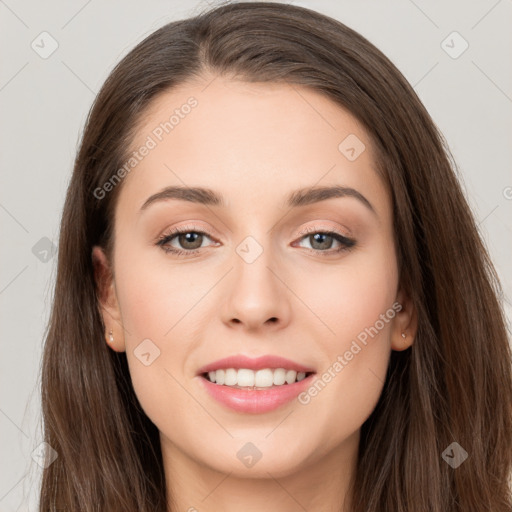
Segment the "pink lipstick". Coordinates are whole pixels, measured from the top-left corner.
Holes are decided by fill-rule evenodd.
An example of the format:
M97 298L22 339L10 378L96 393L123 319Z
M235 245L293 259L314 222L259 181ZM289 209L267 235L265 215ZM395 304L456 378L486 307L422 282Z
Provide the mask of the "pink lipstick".
M206 365L200 368L197 373L201 383L208 395L223 405L237 412L258 414L272 411L290 402L309 386L314 378L315 372L313 368L307 366L279 356L268 355L257 358L251 358L241 355L237 355L222 359Z

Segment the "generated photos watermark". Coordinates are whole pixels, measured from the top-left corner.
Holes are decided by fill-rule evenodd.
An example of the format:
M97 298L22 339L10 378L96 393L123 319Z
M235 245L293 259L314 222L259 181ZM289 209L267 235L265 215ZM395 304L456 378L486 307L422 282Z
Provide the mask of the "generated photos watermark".
M342 355L338 355L336 359L321 376L319 376L309 388L298 395L298 401L303 405L309 404L313 398L317 396L326 386L330 382L348 365L350 361L366 347L370 338L374 338L402 309L402 305L396 301L386 312L380 315L378 320L373 325L362 330L352 342L349 349L345 351Z
M93 194L97 200L101 200L120 183L122 179L134 169L164 138L168 134L172 132L188 114L190 114L193 108L197 107L198 101L195 97L190 96L186 103L182 104L179 108L175 108L173 113L167 120L162 122L152 130L150 134L146 137L146 141L135 151L133 151L129 159L100 187L94 189Z

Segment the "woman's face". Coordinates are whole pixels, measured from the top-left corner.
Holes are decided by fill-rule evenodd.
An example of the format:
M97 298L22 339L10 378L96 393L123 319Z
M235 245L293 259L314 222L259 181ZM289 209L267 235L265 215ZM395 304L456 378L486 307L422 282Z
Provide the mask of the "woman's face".
M285 476L323 461L354 460L360 428L375 407L382 390L391 349L401 350L410 346L410 305L398 288L398 271L394 243L390 196L376 169L371 142L365 130L352 115L321 95L303 87L283 84L235 82L218 76L202 83L185 84L156 98L140 125L132 149L137 152L127 171L116 208L113 264L115 276L103 299L105 326L115 334L111 349L125 351L134 388L144 411L160 431L164 458L185 459L211 469L243 476ZM95 247L95 260L105 265L104 253ZM324 187L339 187L337 193L314 191ZM228 357L249 358L216 363ZM208 382L206 369L217 382Z

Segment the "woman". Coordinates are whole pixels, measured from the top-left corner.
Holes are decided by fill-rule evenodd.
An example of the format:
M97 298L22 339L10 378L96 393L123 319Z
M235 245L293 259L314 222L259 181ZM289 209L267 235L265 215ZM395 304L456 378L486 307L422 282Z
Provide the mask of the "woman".
M421 511L509 511L511 506L512 430L511 354L499 298L499 282L460 187L445 142L408 82L384 55L360 35L339 22L306 8L259 2L229 4L158 29L130 52L114 69L98 95L86 125L63 211L55 296L44 353L42 387L45 440L59 455L43 474L40 510L170 511L257 510Z

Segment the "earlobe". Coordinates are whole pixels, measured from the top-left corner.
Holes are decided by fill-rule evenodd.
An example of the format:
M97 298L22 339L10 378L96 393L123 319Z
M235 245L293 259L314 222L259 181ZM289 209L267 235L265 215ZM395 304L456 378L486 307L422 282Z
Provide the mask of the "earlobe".
M391 349L397 351L402 351L407 349L412 346L417 332L417 312L413 300L407 295L403 289L400 289L397 297L396 302L400 304L401 308L396 315L393 322L393 326L391 336Z
M99 308L105 328L104 336L107 343L113 350L120 352L125 351L124 337L124 333L120 311L110 264L102 248L98 246L94 246L92 252L92 258L96 288L96 294Z

